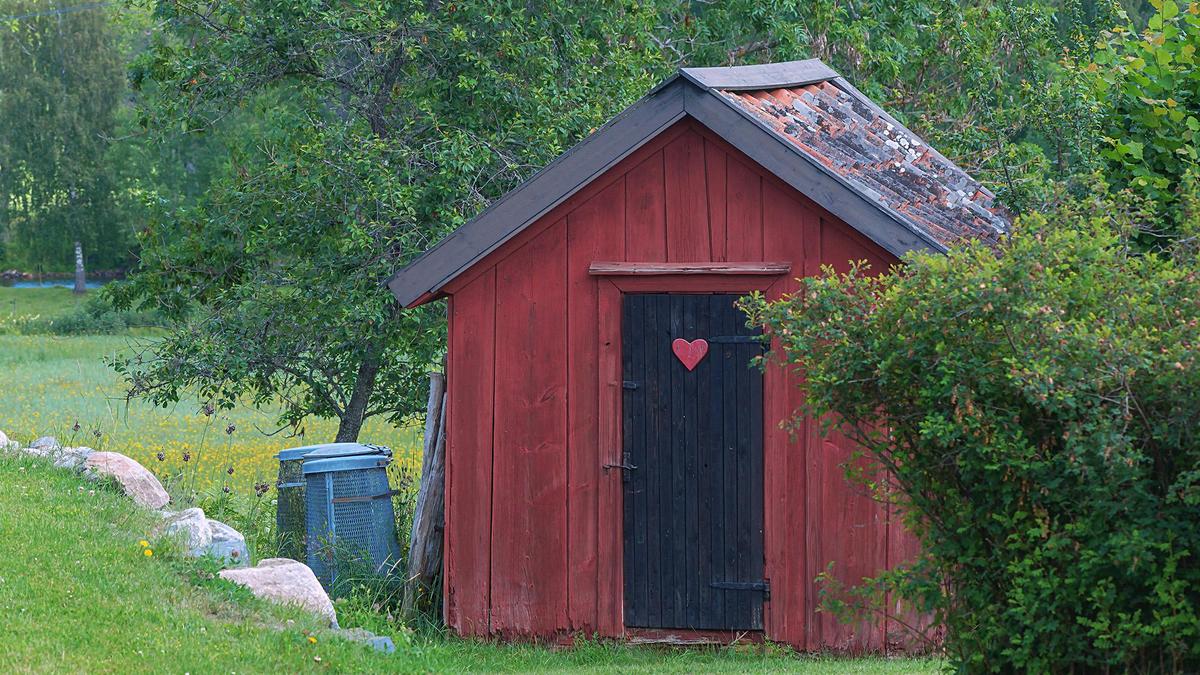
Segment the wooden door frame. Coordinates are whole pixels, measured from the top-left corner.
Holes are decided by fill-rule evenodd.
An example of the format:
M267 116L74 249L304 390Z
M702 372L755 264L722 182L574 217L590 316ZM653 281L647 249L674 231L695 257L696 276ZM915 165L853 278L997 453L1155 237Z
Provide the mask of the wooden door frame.
M624 621L623 483L621 470L614 467L623 463L622 370L622 303L624 295L630 293L716 293L747 294L758 291L770 294L777 283L788 278L790 266L759 263L721 263L723 267L735 266L736 272L696 266L673 270L660 263L628 263L624 269L650 270L634 272L618 271L594 262L592 274L597 277L598 373L598 447L601 466L597 531L598 541L598 627L603 635L621 637L639 629L626 628ZM764 393L772 391L771 380L786 377L778 368L768 368L764 374ZM766 446L773 438L764 415L764 459L769 456ZM768 615L769 600L764 602L764 629ZM769 535L764 522L764 549ZM769 406L764 397L764 412Z

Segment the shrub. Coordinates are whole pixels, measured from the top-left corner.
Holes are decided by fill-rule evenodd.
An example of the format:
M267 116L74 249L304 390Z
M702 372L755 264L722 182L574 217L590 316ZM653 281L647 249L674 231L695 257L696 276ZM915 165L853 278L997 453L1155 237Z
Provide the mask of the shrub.
M894 494L909 526L923 541L923 555L905 572L882 577L944 625L948 652L956 667L968 671L1163 670L1200 670L1200 263L1187 235L1170 250L1139 256L1130 242L1138 220L1107 203L1063 207L1051 216L1028 215L998 251L971 244L942 255L914 255L895 273L878 277L861 264L847 274L805 279L798 293L771 303L758 296L745 303L754 321L766 323L786 359L806 370L807 412L859 440L864 454L891 470Z
M77 335L92 334L113 334L123 332L130 328L164 327L168 323L160 312L129 309L125 310L117 310L101 294L92 294L82 306L69 313L59 316L35 318L27 320L20 327L21 332L28 334Z

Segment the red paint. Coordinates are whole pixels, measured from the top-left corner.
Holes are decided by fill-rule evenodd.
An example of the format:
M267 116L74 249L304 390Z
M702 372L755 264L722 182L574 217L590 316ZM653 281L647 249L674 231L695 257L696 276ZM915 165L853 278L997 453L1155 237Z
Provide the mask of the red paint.
M449 626L463 634L555 640L580 635L629 636L623 624L622 472L602 467L622 463L620 297L632 292L765 292L772 298L799 288L793 277L817 274L824 263L844 270L851 259L867 258L878 271L894 259L693 121L685 120L656 137L450 284L450 392L447 491L445 610ZM842 627L817 610L819 595L812 580L832 559L837 576L850 583L915 553L915 545L880 505L845 482L840 465L853 446L839 434L821 440L818 421L802 420L794 431L780 426L802 404L801 374L774 362L764 378L765 563L773 594L765 606L765 638L808 650L880 651L898 642L896 625L911 618L894 608L888 621ZM617 276L588 272L596 261L681 264ZM759 270L765 260L791 265L789 273ZM723 273L708 273L693 266L730 263Z
M676 338L672 343L672 351L688 371L692 371L707 354L709 349L708 343L705 339L699 338L690 342L682 338Z

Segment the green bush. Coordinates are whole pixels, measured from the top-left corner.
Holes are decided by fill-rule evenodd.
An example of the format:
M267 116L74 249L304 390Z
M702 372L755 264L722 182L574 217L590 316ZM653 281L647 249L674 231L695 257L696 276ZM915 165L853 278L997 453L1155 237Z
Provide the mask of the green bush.
M769 304L759 296L745 303L754 320L767 324L787 359L806 370L808 413L824 418L859 440L864 454L891 470L893 494L923 545L923 555L908 570L881 578L945 626L947 650L959 669L983 673L1015 670L1093 672L1106 668L1151 671L1200 669L1200 277L1194 226L1170 251L1138 256L1130 242L1140 220L1106 203L1065 207L1052 216L1026 216L998 252L979 245L953 249L948 255L914 255L900 271L882 277L860 265L848 274L806 279L798 293Z
M82 306L68 313L57 316L37 318L25 321L20 327L20 332L27 334L76 335L95 334L113 334L123 332L130 328L164 327L169 324L160 312L152 310L148 311L131 309L121 310L115 309L101 294L91 294Z

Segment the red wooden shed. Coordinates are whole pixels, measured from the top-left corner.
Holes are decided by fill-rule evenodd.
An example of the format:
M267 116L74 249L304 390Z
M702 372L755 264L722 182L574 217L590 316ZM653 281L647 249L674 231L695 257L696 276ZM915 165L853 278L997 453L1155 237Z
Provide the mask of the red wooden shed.
M684 69L393 277L389 287L407 307L447 297L449 326L444 608L447 624L461 635L559 639L575 634L646 638L667 633L722 636L751 634L808 650L884 651L900 642L893 618L849 627L818 611L816 577L833 561L835 575L851 585L912 555L915 544L876 502L844 480L840 465L852 450L846 438L819 436L818 424L806 419L794 435L780 427L801 401L797 375L778 365L752 370L748 360L762 349L732 302L754 289L775 296L796 288L795 278L864 258L881 271L910 249L944 250L962 237L997 239L1008 225L990 193L818 60L756 66Z

